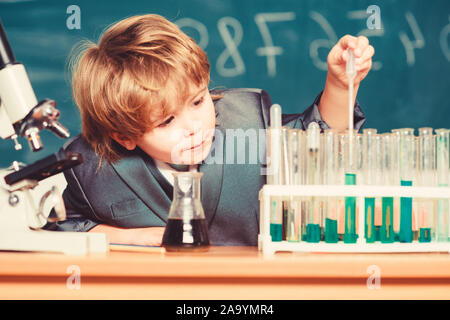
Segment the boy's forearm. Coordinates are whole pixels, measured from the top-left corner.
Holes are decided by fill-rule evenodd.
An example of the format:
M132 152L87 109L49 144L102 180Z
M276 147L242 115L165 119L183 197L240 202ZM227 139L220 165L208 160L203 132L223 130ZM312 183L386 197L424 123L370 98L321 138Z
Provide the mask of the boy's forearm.
M125 228L120 228L104 224L100 224L88 231L91 232L104 233L107 235L109 243L124 244L142 245L157 246L161 245L162 237L165 228L163 227L132 228L127 229Z
M105 233L107 235L109 243L119 243L124 244L128 243L129 239L127 239L126 235L127 233L125 229L115 227L108 225L102 224L100 224L89 230L89 232L101 233Z
M339 131L345 131L348 127L348 89L333 83L333 81L327 78L326 85L321 97L318 107L320 113L323 121L325 121L330 127ZM359 87L359 84L354 86L354 90L353 105L354 105Z

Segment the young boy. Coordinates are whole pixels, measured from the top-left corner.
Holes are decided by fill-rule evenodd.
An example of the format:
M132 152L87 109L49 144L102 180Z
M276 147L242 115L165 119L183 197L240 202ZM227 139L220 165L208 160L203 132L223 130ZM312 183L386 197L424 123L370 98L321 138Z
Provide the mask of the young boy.
M220 134L232 129L265 129L269 124L270 97L265 91L254 89L233 89L216 92L209 92L209 64L206 54L174 24L157 15L144 15L127 18L110 27L103 35L97 45L90 43L75 62L73 70L73 95L82 115L82 134L73 138L62 148L83 154L84 163L64 173L68 184L63 194L68 220L46 226L51 230L105 232L111 242L146 245L160 245L172 198L173 170L192 170L202 172L202 202L209 228L212 245L257 245L259 210L258 192L267 180L261 173L261 161L255 164L239 164L208 160L217 146L223 146L227 137ZM348 116L347 107L347 78L345 74L346 48L353 48L356 56L357 75L355 81L355 95L361 81L369 71L374 50L365 37L344 36L330 52L328 58L329 69L324 90L303 114L283 115L283 125L304 130L311 121L317 121L322 129L330 127L342 130L346 129ZM359 105L355 103L355 129L359 129L365 120Z

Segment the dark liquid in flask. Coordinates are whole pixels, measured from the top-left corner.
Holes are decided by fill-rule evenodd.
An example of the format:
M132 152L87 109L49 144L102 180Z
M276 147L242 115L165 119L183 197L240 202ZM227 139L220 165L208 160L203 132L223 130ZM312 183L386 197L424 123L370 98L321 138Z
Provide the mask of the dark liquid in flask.
M207 223L205 219L191 219L187 220L179 219L169 219L163 236L162 245L167 251L206 251L209 249L210 243Z

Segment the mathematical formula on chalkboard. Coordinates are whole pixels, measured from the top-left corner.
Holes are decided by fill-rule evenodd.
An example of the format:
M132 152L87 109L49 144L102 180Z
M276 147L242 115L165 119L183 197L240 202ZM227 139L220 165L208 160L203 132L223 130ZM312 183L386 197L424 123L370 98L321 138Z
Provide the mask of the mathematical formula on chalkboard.
M214 67L218 74L224 77L236 77L246 73L246 67L244 59L239 49L240 44L244 40L244 32L241 22L235 18L228 16L217 19L217 29L225 47L216 60ZM255 56L266 58L267 76L274 77L277 73L277 57L286 53L283 47L275 44L274 36L269 27L274 23L285 23L286 27L293 31L289 23L297 19L295 12L271 12L269 13L256 13L253 18L262 40L262 45L254 49ZM309 57L312 63L317 69L327 71L326 56L319 55L319 50L330 50L339 40L333 27L324 15L316 11L310 11L308 17L314 21L326 35L322 38L313 40L309 44ZM417 51L426 47L426 43L422 29L414 14L410 11L406 11L403 16L409 30L399 30L396 36L404 49L405 63L412 68L416 61L416 54L421 54ZM200 47L204 49L208 48L210 32L205 24L196 19L185 17L174 21L180 28L196 40ZM450 15L449 20L444 23L436 35L441 49L439 53L450 63ZM381 28L366 28L361 30L356 34L368 37L382 37L386 34L381 18ZM347 11L346 17L349 21L354 20L367 20L371 15L365 10ZM383 68L383 62L374 59L372 70L377 71Z

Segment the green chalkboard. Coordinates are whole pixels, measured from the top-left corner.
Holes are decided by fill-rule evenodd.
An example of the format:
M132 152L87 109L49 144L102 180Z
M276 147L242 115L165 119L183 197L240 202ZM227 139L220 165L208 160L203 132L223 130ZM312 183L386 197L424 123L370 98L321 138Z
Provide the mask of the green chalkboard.
M450 88L450 0L386 0L382 1L348 0L204 0L88 1L0 1L0 16L17 60L25 65L38 99L51 98L56 100L62 113L61 120L74 135L80 133L80 117L72 100L67 63L71 48L82 39L97 40L107 26L126 17L139 14L158 13L176 23L207 51L211 64L211 87L258 87L269 91L273 101L281 105L285 113L301 113L323 88L326 76L326 55L338 39L346 34L363 34L368 36L376 51L373 68L359 89L358 98L368 118L366 127L375 128L382 132L395 128L408 127L416 128L425 126L450 128L450 106L448 95ZM45 149L33 155L26 146L22 151L15 151L11 141L0 141L0 167L7 167L13 159L29 163L56 151L65 142L49 133L42 133ZM381 27L369 30L367 9L372 4L380 8ZM72 5L76 5L80 13L79 26L74 23Z

